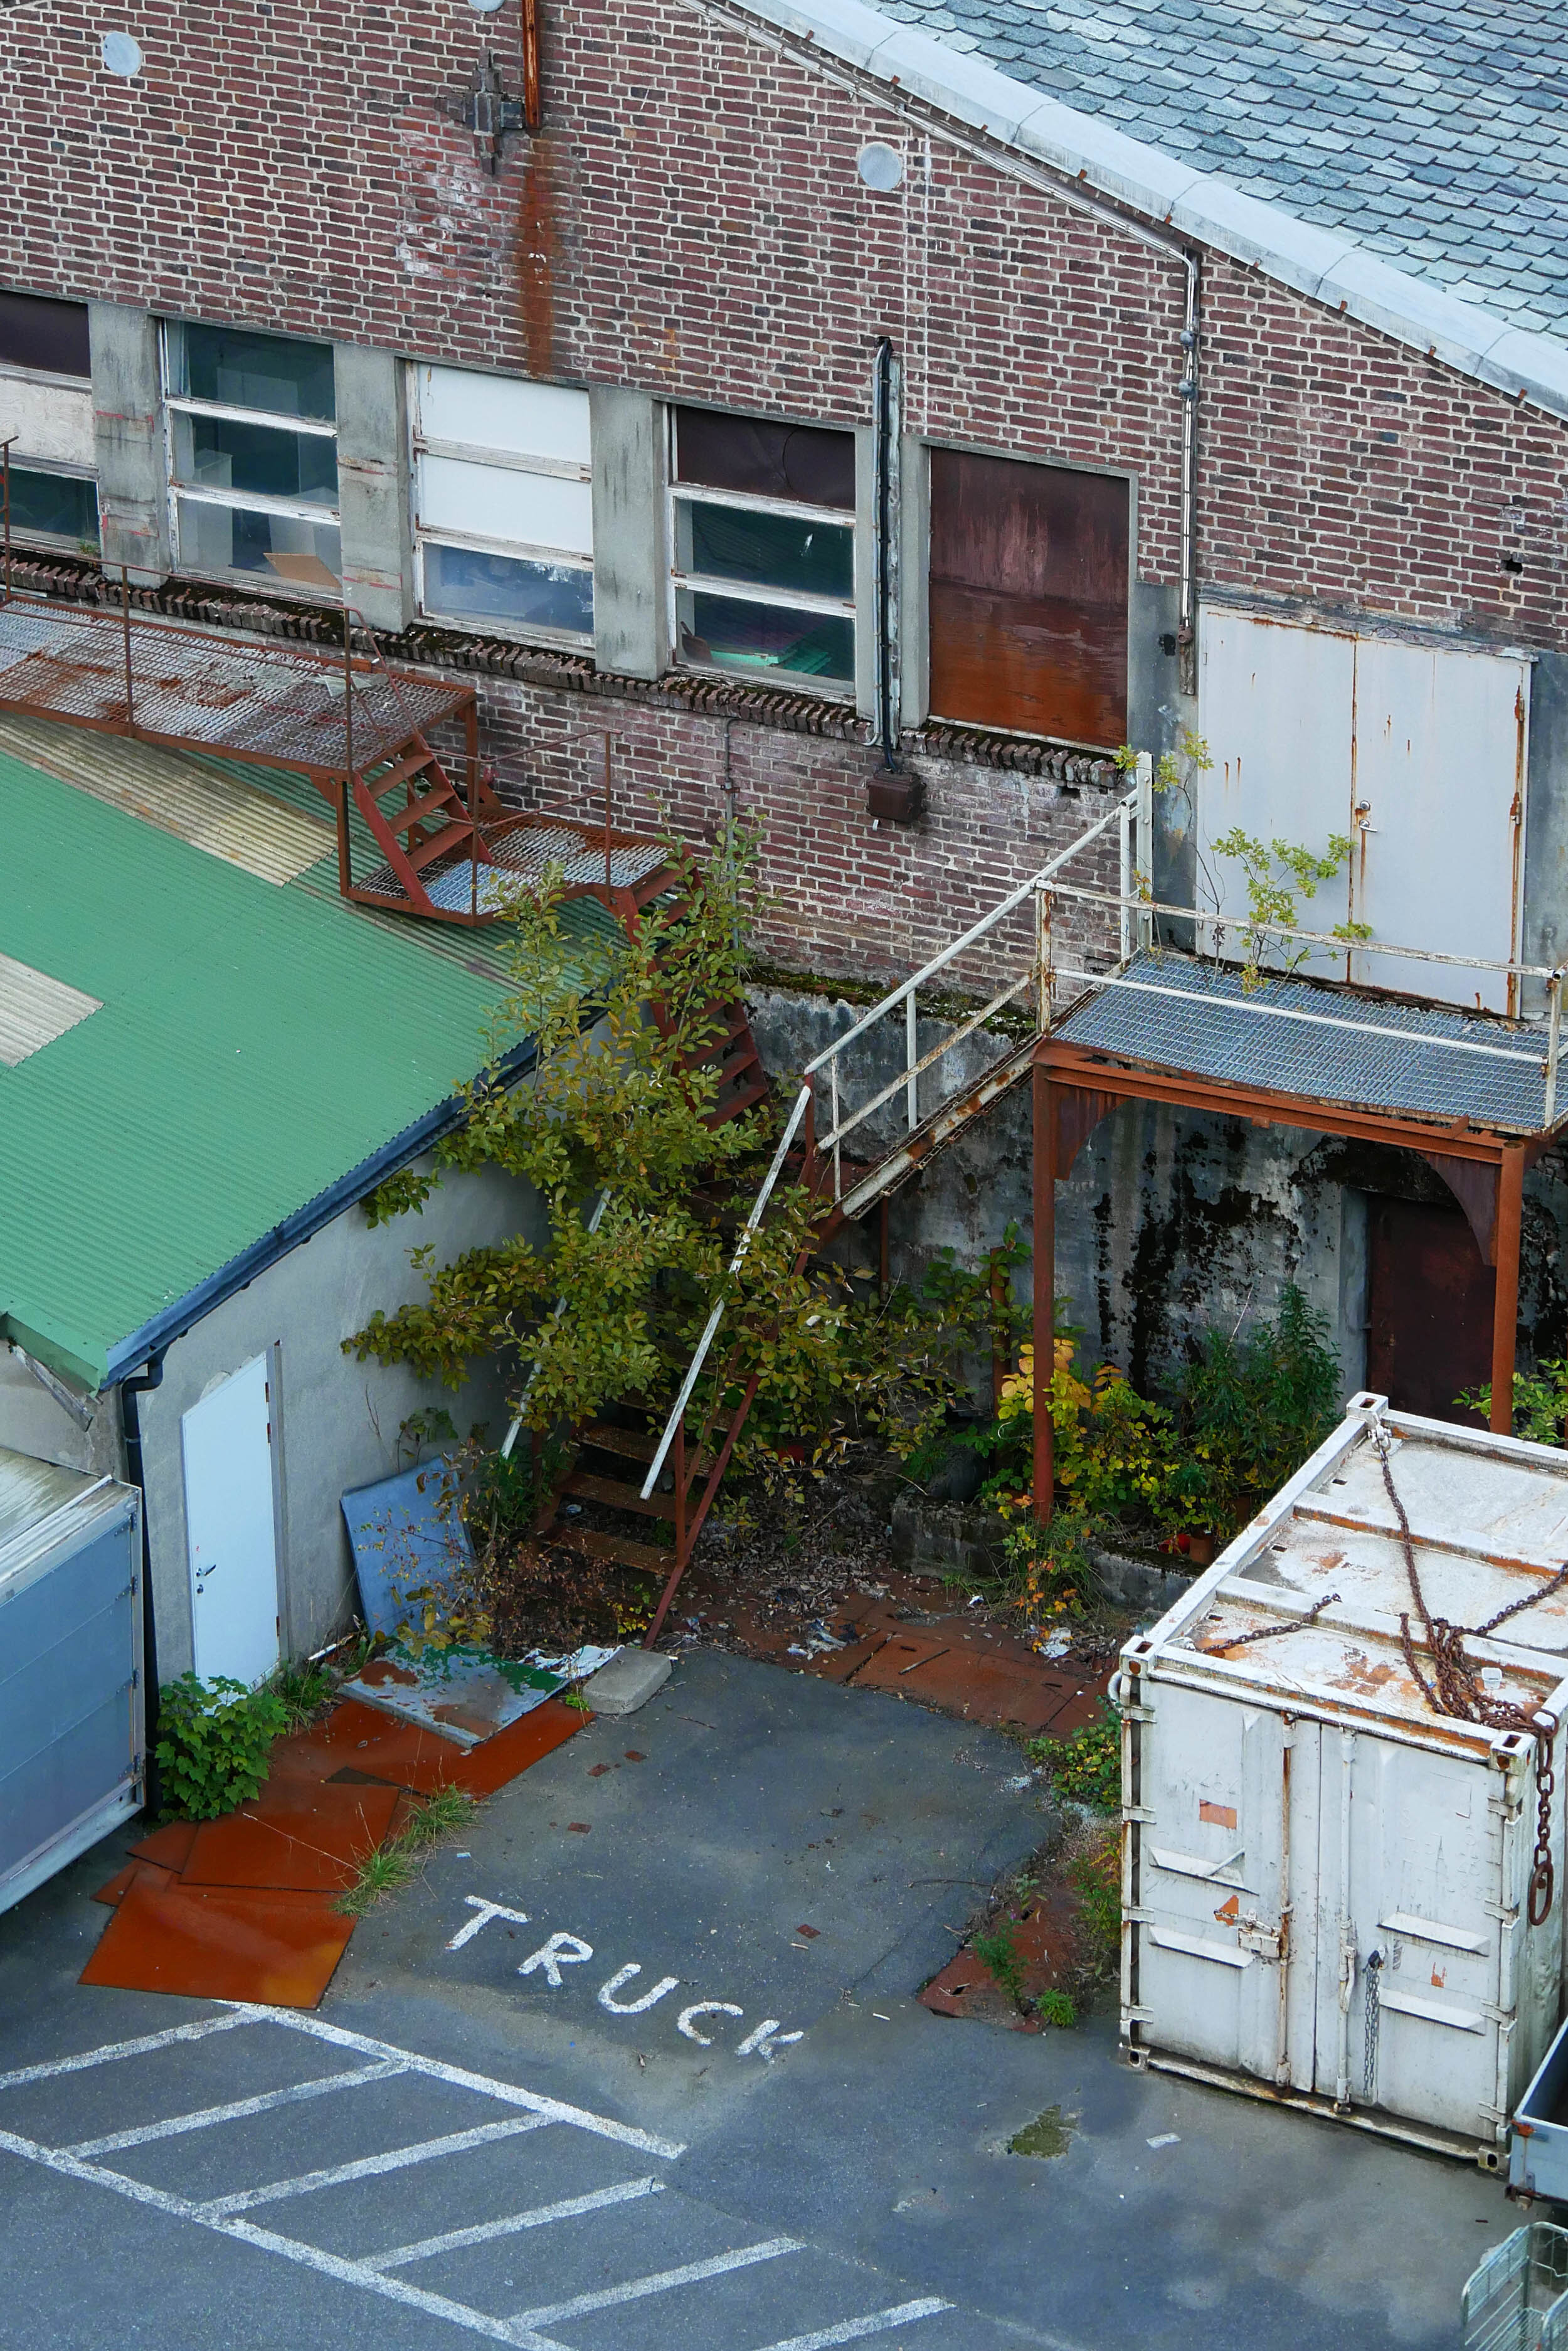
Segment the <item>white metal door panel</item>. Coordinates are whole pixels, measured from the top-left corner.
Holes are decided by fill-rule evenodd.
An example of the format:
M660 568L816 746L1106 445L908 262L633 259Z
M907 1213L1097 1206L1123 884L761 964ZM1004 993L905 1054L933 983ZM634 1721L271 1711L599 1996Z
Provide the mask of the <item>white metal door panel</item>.
M220 1675L253 1687L273 1671L279 1656L277 1576L268 1364L263 1355L242 1367L182 1416L182 1437L195 1672L205 1682Z
M1157 2047L1275 2081L1288 2033L1281 1959L1281 1831L1287 1788L1282 1723L1278 1716L1160 1683L1152 1690L1152 1719L1144 1725L1143 1787L1158 1794L1140 1829L1137 2004Z
M1346 2064L1351 2101L1490 2139L1498 2099L1501 1822L1487 1800L1503 1782L1485 1766L1366 1736L1327 1732L1325 1737L1319 1870L1326 1949L1354 1946L1354 1966L1342 2011L1334 1970L1320 1971L1317 2088L1333 2097L1342 2062ZM1349 1833L1345 1834L1341 1800L1348 1765ZM1375 2011L1372 2060L1368 2067L1368 2020ZM1345 1898L1343 1854L1349 1849L1349 1893Z
M1355 648L1355 764L1351 896L1353 919L1369 924L1375 937L1407 946L1504 962L1515 959L1523 860L1524 782L1530 669L1520 658L1361 638ZM1511 1010L1506 977L1364 953L1353 957L1352 977L1370 984L1504 1012Z
M1213 843L1236 827L1266 843L1278 840L1325 855L1330 836L1349 834L1353 774L1353 716L1355 641L1348 634L1206 607L1200 636L1199 728L1213 765L1197 781L1198 904L1218 908L1232 924L1249 912L1244 870L1238 861L1217 857ZM1348 881L1343 872L1301 904L1301 927L1327 933L1347 919ZM1343 957L1324 953L1301 967L1343 977ZM1234 932L1222 950L1230 956L1240 954Z

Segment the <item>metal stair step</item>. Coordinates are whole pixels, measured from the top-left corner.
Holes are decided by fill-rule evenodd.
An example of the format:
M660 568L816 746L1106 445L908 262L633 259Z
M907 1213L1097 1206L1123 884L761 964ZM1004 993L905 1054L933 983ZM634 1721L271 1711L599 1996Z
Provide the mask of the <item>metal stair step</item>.
M403 832L443 810L456 810L465 821L466 817L454 787L444 778L440 786L409 805L395 811L384 811L386 820L394 832Z
M578 1443L643 1462L652 1461L661 1440L659 1433L625 1429L611 1424L594 1423L578 1432ZM712 1456L687 1453L688 1476L705 1474L712 1466Z
M369 788L378 799L387 791L435 764L435 754L426 746L422 746L417 752L402 758L386 772L373 778L366 778Z
M415 849L405 850L406 861L416 872L461 847L465 849L475 836L475 830L466 820L451 822L439 833ZM489 862L487 854L481 859L481 862Z

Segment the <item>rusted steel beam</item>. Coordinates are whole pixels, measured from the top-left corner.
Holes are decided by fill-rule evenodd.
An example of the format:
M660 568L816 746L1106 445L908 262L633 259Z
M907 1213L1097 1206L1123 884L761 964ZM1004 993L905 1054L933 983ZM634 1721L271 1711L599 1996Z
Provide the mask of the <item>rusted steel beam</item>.
M1291 1125L1311 1131L1380 1141L1420 1153L1496 1164L1522 1139L1505 1131L1421 1119L1417 1113L1382 1112L1168 1072L1097 1057L1085 1050L1043 1039L1035 1050L1035 1066L1048 1070L1055 1081L1113 1091L1122 1095L1243 1118L1255 1123Z
M1054 1473L1051 1389L1054 1365L1054 1260L1055 1251L1056 1113L1055 1092L1049 1071L1037 1061L1032 1071L1033 1144L1032 1320L1033 1367L1033 1495L1036 1518L1045 1525L1052 1515Z
M1499 1176L1495 1238L1496 1266L1492 1347L1490 1429L1494 1435L1511 1435L1519 1290L1524 1154L1517 1147L1510 1147L1503 1155Z

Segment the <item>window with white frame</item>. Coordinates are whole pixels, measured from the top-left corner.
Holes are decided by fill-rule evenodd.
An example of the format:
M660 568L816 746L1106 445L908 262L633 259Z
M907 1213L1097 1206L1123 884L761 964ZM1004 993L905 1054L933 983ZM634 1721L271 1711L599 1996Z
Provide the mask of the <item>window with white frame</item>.
M341 593L333 354L330 347L226 328L170 322L164 328L164 370L173 544L182 570L242 576L304 590Z
M0 442L10 442L5 475L9 528L12 540L83 555L96 554L99 544L93 399L91 389L87 305L0 291Z
M855 444L854 434L679 407L672 412L669 474L670 629L674 658L685 666L800 680L824 690L852 693L855 674Z
M424 613L485 631L578 644L591 644L593 628L591 476L589 396L581 391L421 363L413 366L411 410L414 459L414 512L419 602Z

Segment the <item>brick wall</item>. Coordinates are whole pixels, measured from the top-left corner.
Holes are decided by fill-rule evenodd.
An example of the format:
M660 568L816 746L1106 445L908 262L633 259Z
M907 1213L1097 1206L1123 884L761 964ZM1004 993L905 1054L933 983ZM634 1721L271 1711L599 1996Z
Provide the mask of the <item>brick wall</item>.
M99 44L120 16L81 0L39 0L7 17L0 99L11 137L11 196L0 223L0 283L398 348L454 361L850 423L869 417L872 349L886 332L904 354L908 423L929 434L1136 473L1140 576L1169 584L1176 569L1182 272L1162 256L912 129L890 111L664 0L543 0L545 135L511 141L494 176L451 111L486 42L517 89L517 14L480 21L465 0L375 6L363 0L147 1L134 26L148 66L130 85L101 70ZM1562 586L1568 431L1225 260L1205 265L1199 575L1229 587L1322 600L1541 646L1568 644ZM903 973L1104 808L1106 790L931 761L927 817L914 832L871 826L862 790L874 755L857 745L737 724L730 756L741 809L768 816L768 953L834 972ZM723 814L721 720L500 682L486 687L488 720L507 786L578 814L597 807L604 726L618 735L627 821L663 810L699 839ZM891 196L863 189L853 159L869 136L904 146L908 169Z

